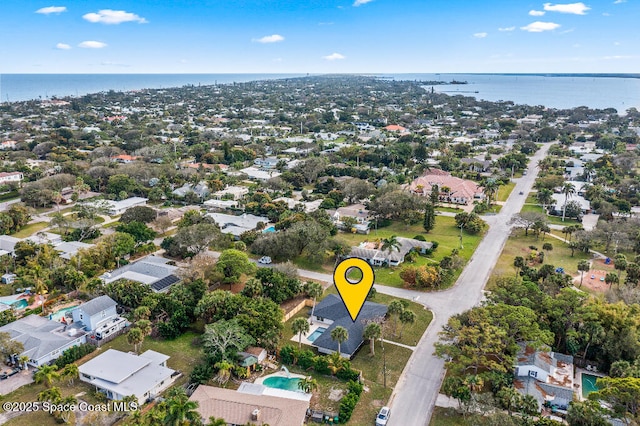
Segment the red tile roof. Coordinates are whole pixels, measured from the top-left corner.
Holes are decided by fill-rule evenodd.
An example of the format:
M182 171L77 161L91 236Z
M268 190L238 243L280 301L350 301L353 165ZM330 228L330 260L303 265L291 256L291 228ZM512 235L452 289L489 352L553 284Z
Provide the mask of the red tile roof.
M475 182L452 176L450 173L437 169L428 169L423 176L417 178L409 185L409 190L420 195L426 195L431 193L431 189L433 185L437 185L441 191L443 187L448 187L450 190L451 197L464 198L472 200L476 194L482 194L482 188Z

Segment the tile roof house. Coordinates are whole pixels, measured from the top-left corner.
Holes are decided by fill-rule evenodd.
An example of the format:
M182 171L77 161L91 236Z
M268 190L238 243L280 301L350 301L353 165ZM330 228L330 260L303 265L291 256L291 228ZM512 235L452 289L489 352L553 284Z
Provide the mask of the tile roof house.
M433 247L433 243L424 241L401 237L396 237L397 240L400 245L397 249L392 249L381 250L382 243L364 242L356 247L352 247L351 251L347 257L355 257L360 258L375 266L382 266L384 265L397 266L404 261L405 257L412 249L422 254L426 254Z
M532 395L538 402L540 409L546 403L562 410L566 410L573 399L574 389L574 379L573 356L553 352L536 350L523 343L519 343L520 349L517 356L514 385L517 390L524 395Z
M20 182L22 181L24 177L22 172L0 172L0 184L3 184L11 182Z
M29 357L28 364L33 366L38 367L58 358L64 350L86 343L86 332L77 326L70 326L36 315L29 315L0 327L0 332L9 333L11 340L17 341L23 344L24 350L20 355L24 355Z
M384 317L387 312L387 306L380 304L366 301L354 323L351 318L343 302L340 297L334 294L330 294L315 306L313 321L326 325L326 330L313 341L313 346L317 348L320 353L330 354L338 351L338 346L337 342L331 339L331 331L338 326L346 328L348 332L348 340L340 344L341 357L352 358L364 342L363 332L367 321Z
M122 279L126 279L150 285L153 291L158 292L166 292L171 285L181 280L174 274L178 267L166 264L170 261L161 257L151 255L126 265L109 273L105 273L99 277L107 284Z
M310 406L308 401L292 399L268 395L256 395L210 386L200 385L191 396L190 400L198 403L196 410L204 421L208 420L210 417L221 418L229 425L261 424L268 424L272 426L302 426L305 422L307 410Z
M79 366L80 379L94 386L111 400L121 400L125 397L132 395L136 397L139 404L143 404L149 399L153 399L172 384L178 375L175 371L165 366L169 356L150 350L138 355L110 349L100 355Z
M432 168L425 171L424 175L417 178L408 186L409 190L413 193L424 196L428 196L431 192L432 186L437 185L439 189L439 199L444 202L467 205L475 199L482 199L484 196L482 189L477 183L452 176L450 173L437 169ZM448 188L448 192L442 190Z

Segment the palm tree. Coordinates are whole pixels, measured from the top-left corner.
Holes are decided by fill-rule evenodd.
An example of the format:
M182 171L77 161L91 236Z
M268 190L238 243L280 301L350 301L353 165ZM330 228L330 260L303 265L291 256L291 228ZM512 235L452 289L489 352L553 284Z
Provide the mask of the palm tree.
M323 289L322 285L316 282L311 281L306 283L305 287L305 291L309 297L313 298L313 304L311 314L311 320L313 321L314 312L316 304L317 298L321 297L323 293Z
M570 197L575 194L575 187L572 183L566 182L563 184L561 192L565 195L565 202L563 207L563 211L562 220L563 222L565 219L566 207L569 196Z
M578 263L577 268L581 273L580 288L582 287L583 281L584 272L589 271L590 269L590 263L586 260L580 260Z
M221 384L224 385L227 383L231 375L231 369L233 368L233 364L229 362L225 361L220 361L213 366L218 369L217 381Z
M54 403L58 403L62 398L60 389L56 387L52 387L43 391L38 394L37 399L39 401L46 401Z
M144 335L141 329L137 327L132 327L129 331L127 335L127 339L128 343L133 345L134 346L134 350L137 354L138 352L138 348L140 344L144 341Z
M26 355L22 355L18 357L18 361L23 367L27 372L28 370L28 366L27 362L29 361L30 357Z
M370 344L370 352L372 356L375 356L375 340L381 337L382 332L381 326L378 322L369 322L365 327L363 337L369 340Z
M167 426L181 426L185 424L198 424L200 421L200 415L196 410L199 404L195 401L190 401L183 387L178 387L171 390L169 398L166 401L166 414L163 420L163 424Z
M544 211L545 209L546 212L546 206L554 203L553 195L553 191L547 188L541 188L536 194L536 198L538 202L542 205Z
M79 376L79 372L78 365L74 363L70 363L65 366L61 373L61 377L65 378L69 381L69 385L73 385L74 379L78 378Z
M140 329L143 335L143 336L147 336L151 334L152 330L152 326L151 322L147 319L139 319L135 324L136 327Z
M400 242L397 240L397 236L396 235L392 235L391 237L383 239L382 242L381 250L383 251L387 250L391 251L395 250L399 251L399 249L401 246Z
M207 426L227 426L227 422L224 419L220 418L216 418L212 416L212 417L209 418L209 424L208 422Z
M48 365L44 365L39 367L39 369L35 372L34 377L35 382L38 383L44 382L47 387L51 386L54 380L59 379L60 375L57 371L57 367Z
M416 314L413 311L406 309L400 313L399 318L400 321L403 325L403 327L401 327L400 332L399 338L401 339L402 337L402 333L405 325L408 324L414 324L417 318Z
M605 283L609 285L611 289L612 284L614 283L618 284L619 282L619 278L618 274L614 272L609 272L611 273L607 273L605 277Z
M70 408L70 407L75 405L78 403L78 399L73 395L70 395L60 400L60 404L64 407L69 408L60 412L60 416L64 422L64 423L68 423L69 420L72 412L73 412Z
M341 326L338 326L332 330L330 336L332 340L336 341L338 345L338 349L337 353L341 355L341 343L347 340L348 340L349 336L348 331L347 329Z
M310 330L310 325L306 318L299 317L299 318L294 319L291 325L294 335L298 334L299 340L299 348L301 348L301 340L302 336L307 334Z
M471 376L467 376L464 380L464 384L468 387L470 391L475 392L479 392L484 386L484 381L481 376L477 375L469 375Z
M492 199L495 194L497 193L499 186L495 179L488 179L484 185L484 187L483 191L487 197L487 206L490 207L492 203Z
M397 326L397 322L401 314L405 310L405 306L402 301L398 299L394 299L388 306L388 310L387 311L392 320L392 325L393 335L396 336Z
M301 379L298 383L298 388L306 393L312 393L313 391L318 389L318 382L310 376L308 376L303 379Z

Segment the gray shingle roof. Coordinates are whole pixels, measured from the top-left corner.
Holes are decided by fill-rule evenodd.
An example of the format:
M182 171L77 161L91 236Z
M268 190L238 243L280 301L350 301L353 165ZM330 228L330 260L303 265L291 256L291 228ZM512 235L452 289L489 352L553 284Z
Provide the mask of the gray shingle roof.
M348 340L342 343L340 349L342 353L352 355L364 342L363 334L366 321L385 316L387 312L387 306L381 304L370 302L365 303L355 322L352 321L346 308L340 298L334 294L330 294L317 305L314 311L314 315L334 321L328 329L314 341L314 346L334 351L338 351L338 346L337 342L331 339L331 331L339 325L347 329L349 336Z
M82 309L87 315L91 316L96 314L113 306L117 306L117 303L111 298L107 295L104 295L93 299L79 306L78 309Z

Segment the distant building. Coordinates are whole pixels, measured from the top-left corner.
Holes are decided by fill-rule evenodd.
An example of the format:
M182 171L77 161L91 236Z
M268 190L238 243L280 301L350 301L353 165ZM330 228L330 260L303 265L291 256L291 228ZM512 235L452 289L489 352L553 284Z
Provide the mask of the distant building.
M274 177L280 176L282 174L272 169L268 170L262 170L258 168L254 167L248 167L239 171L245 174L251 179L256 180L265 181Z
M23 182L22 181L24 177L22 172L0 172L0 184L17 183Z
M139 159L140 157L123 154L112 157L112 161L114 161L123 164L128 164L133 162Z
M86 203L89 205L97 206L102 204L106 205L108 210L108 214L112 216L120 215L130 208L138 206L145 206L148 200L147 198L139 197L131 197L126 199L118 201L110 200L100 200Z
M6 235L0 235L0 256L9 255L13 255L15 250L15 245L22 240L18 238Z
M430 242L422 241L401 237L396 237L399 244L398 248L382 250L381 248L382 244L377 242L364 242L356 247L352 247L351 251L348 257L353 257L360 258L375 266L384 266L382 265L396 266L404 262L405 256L412 250L422 254L427 253L434 245Z
M109 273L105 273L99 277L107 284L122 279L127 279L149 285L154 292L164 292L168 290L170 286L180 281L180 278L174 274L178 267L166 264L170 261L161 257L151 255L136 261L128 264Z
M475 199L480 199L484 198L483 190L476 182L455 177L445 171L431 168L425 171L424 175L417 178L409 185L409 190L413 193L423 196L429 196L434 185L438 186L439 192L438 196L440 201L466 205L470 203Z
M207 216L211 217L216 223L219 226L222 233L234 235L236 237L238 237L247 231L255 230L259 223L268 224L269 220L267 217L257 216L250 214L244 214L237 216L219 213L208 213Z

